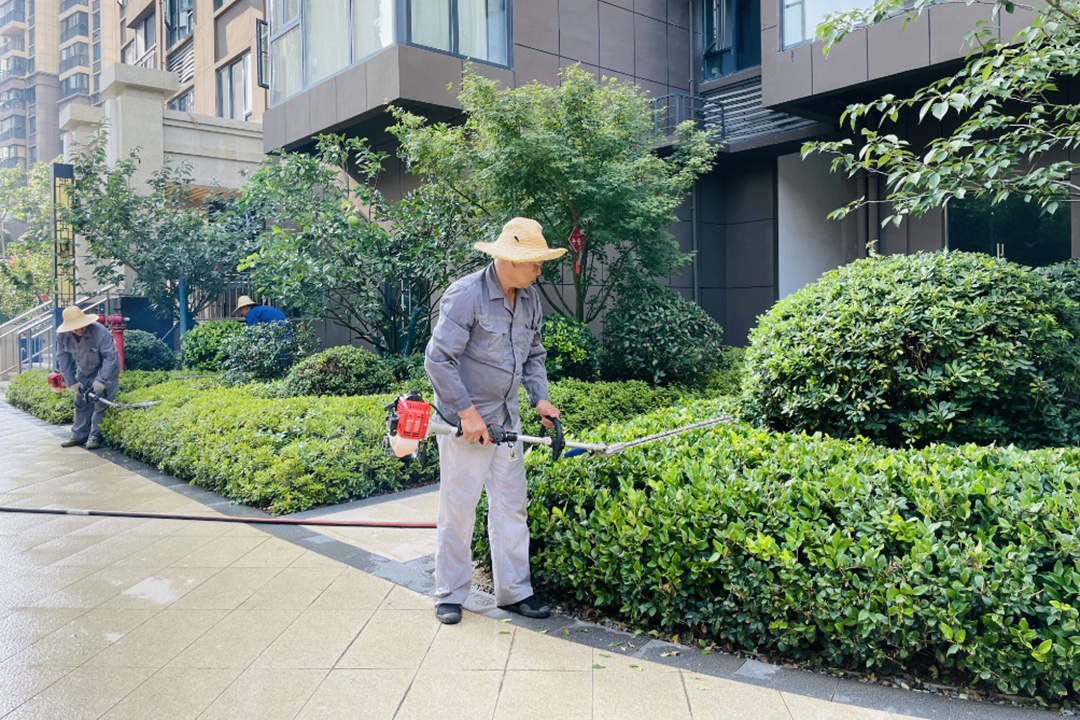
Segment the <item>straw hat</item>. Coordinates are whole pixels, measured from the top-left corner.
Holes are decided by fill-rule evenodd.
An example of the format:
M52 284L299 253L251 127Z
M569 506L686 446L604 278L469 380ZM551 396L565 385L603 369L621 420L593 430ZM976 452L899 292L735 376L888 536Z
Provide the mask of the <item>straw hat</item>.
M505 224L497 240L493 243L481 242L474 243L474 248L497 258L513 262L541 262L555 259L567 252L566 248L549 248L542 232L542 226L534 220L517 216Z
M236 315L242 308L254 306L258 304L247 295L241 295L238 300L237 306L236 306L231 314Z
M63 310L62 314L63 322L57 329L57 333L70 332L76 329L85 327L97 322L99 315L92 313L88 314L84 313L82 309L77 306L69 306Z

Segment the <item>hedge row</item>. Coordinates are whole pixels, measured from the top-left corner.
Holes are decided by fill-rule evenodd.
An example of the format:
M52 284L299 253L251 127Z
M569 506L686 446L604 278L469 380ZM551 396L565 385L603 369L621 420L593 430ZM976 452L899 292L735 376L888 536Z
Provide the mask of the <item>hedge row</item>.
M53 424L70 424L73 420L73 396L70 392L58 393L52 391L48 383L49 371L39 369L25 372L15 376L10 383L5 397L7 402ZM191 372L175 371L144 371L132 370L121 372L119 379L119 387L121 393L152 385L158 384L174 378L190 376Z
M931 680L987 684L1000 691L1049 699L1080 698L1080 499L1080 448L1025 450L968 445L897 451L858 441L775 433L734 422L644 446L609 459L576 458L553 464L543 454L528 454L534 582L540 591L564 603L589 606L633 624L820 666L912 673ZM604 429L595 439L611 443L714 416L723 409L716 402L700 401ZM488 554L482 506L475 540L478 557Z

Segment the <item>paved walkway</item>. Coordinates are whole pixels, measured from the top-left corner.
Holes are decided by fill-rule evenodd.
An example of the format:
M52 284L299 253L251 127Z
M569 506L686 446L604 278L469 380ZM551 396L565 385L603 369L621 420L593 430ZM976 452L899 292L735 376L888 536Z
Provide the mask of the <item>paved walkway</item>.
M713 656L559 617L531 622L492 608L491 597L474 592L461 625L443 626L434 621L430 596L433 531L325 530L198 522L0 513L0 718L101 718L240 718L553 719L898 720L911 717L956 719L1047 718L1053 715L894 690L770 666L725 655ZM113 453L58 448L58 431L0 403L0 505L260 515ZM434 517L435 491L417 491L386 500L312 512L423 521Z

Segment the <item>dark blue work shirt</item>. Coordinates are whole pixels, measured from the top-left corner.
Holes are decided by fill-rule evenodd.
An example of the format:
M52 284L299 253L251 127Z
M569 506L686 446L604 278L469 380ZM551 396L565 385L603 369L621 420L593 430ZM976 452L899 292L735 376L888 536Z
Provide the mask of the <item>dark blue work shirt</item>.
M255 305L246 313L245 318L246 324L250 326L260 323L285 322L286 316L279 310L271 306Z

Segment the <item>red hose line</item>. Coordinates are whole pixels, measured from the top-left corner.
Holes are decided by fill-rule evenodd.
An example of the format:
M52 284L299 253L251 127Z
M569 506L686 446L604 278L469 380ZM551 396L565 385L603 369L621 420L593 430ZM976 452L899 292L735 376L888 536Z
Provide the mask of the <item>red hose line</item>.
M23 508L22 507L0 506L0 512L35 514L46 514L103 517L119 517L130 518L184 520L257 524L328 526L415 529L436 529L436 523L385 522L352 520L326 520L291 518L268 518L229 516L220 516L200 514L160 513L149 512L72 509Z

